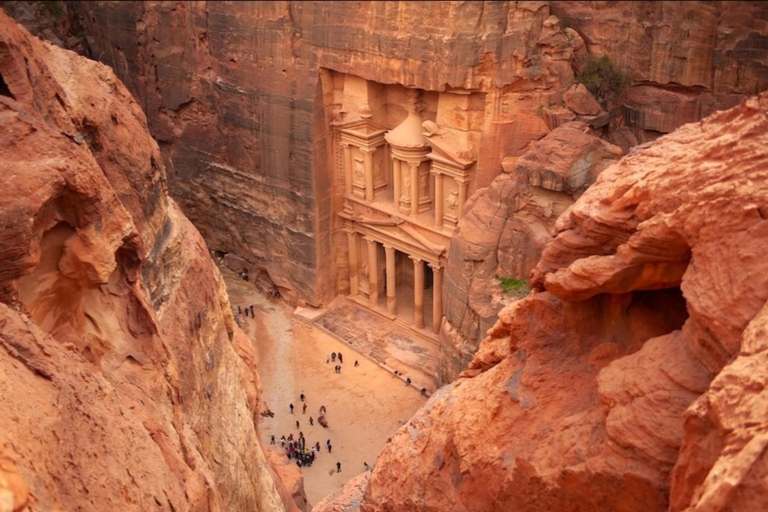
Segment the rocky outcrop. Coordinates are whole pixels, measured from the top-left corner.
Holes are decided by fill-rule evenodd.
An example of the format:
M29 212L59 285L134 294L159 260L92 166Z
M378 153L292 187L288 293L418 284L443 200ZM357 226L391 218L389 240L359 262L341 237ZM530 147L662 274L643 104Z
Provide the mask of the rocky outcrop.
M256 432L259 404L259 386L254 351L249 339L235 325L223 283L200 235L167 194L165 173L158 146L149 135L143 111L108 67L37 40L0 12L0 223L0 386L6 391L0 399L0 498L3 510L286 510L267 466Z
M261 3L83 2L66 5L80 24L95 58L111 66L138 99L147 114L151 132L159 141L169 174L169 191L201 232L212 249L239 256L252 276L266 272L287 298L320 304L347 290L345 238L335 214L340 209L343 184L333 172L336 165L330 126L344 110L328 82L340 74L355 75L383 86L393 84L430 91L481 92L486 103L468 115L483 118L474 177L478 188L486 187L501 173L503 157L520 157L531 143L566 121L578 120L605 131L608 139L625 149L736 103L768 86L766 71L768 54L763 43L768 14L756 3L668 2L537 2L391 3L307 2ZM616 110L596 112L590 98L581 92L578 107L567 90L589 56L607 56L641 88L630 88L615 102ZM22 17L31 7L13 9Z
M768 96L767 92L736 107L680 129L636 150L601 173L598 179L557 221L555 232L533 274L534 294L505 308L467 370L455 382L437 392L420 412L393 436L376 463L359 509L364 512L405 510L442 511L518 510L665 511L761 510L766 508L764 445L764 408L765 310L768 293L768 265L760 255L767 239L768 179Z
M602 170L621 156L622 150L590 134L589 127L584 122L575 121L561 125L537 142L522 157L505 159L504 166L505 173L496 178L493 183L470 200L451 245L446 276L444 304L447 324L442 327L439 369L439 384L448 384L467 366L485 334L495 323L501 308L526 294L503 290L500 279L508 278L524 281L539 259L544 248L550 240L555 221L596 178Z
M741 2L718 3L706 2L619 2L566 1L552 3L551 10L560 20L561 24L577 31L584 40L589 54L598 57L607 56L616 67L631 78L637 86L627 88L617 100L623 120L642 144L687 123L700 120L716 111L731 108L748 96L768 89L768 55L766 41L768 30L768 9L759 3ZM587 58L580 58L575 63L578 71L582 70Z

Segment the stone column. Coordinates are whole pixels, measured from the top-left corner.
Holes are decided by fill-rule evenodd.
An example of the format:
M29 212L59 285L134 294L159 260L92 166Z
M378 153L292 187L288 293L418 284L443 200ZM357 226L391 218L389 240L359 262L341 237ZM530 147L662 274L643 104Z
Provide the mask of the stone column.
M387 304L387 310L389 315L396 315L396 277L395 254L395 249L391 246L384 244L386 256L386 274L387 280L386 284Z
M423 305L424 299L424 261L416 257L410 256L414 263L414 323L417 328L424 328L424 323Z
M444 201L443 196L443 175L440 173L435 173L435 201L434 205L435 217L435 226L439 228L443 225L443 206Z
M358 243L357 232L351 231L347 231L348 239L349 259L350 275L349 279L350 283L350 296L356 296L359 291L359 274L358 251Z
M433 315L432 313L433 323L432 328L434 333L439 333L442 317L442 292L443 268L438 265L440 264L429 264L433 272Z
M369 269L369 304L372 309L376 309L378 302L378 276L377 253L376 241L368 237L364 237L368 244L368 255L369 261L368 265Z
M370 149L366 148L366 149L360 148L364 155L365 175L365 199L371 203L374 199L374 187L373 164L373 153L376 148Z
M400 199L402 183L401 172L401 161L394 157L392 157L393 173L393 181L394 203L396 208L398 208Z
M466 202L467 188L467 179L458 179L459 196L458 215L460 219L463 212L464 203Z
M352 163L352 153L350 145L347 143L342 143L343 151L343 161L345 181L345 193L348 197L352 195L353 172Z
M419 204L419 194L418 169L420 162L409 161L408 164L410 168L411 176L411 215L415 216L418 214Z

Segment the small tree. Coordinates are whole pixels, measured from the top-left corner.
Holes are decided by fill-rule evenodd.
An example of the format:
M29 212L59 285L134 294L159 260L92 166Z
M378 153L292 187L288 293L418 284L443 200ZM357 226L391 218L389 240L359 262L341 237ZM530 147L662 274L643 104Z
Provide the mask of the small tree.
M629 86L632 82L631 77L616 69L608 56L604 56L598 59L588 54L584 71L578 74L575 78L575 82L584 84L602 106L606 109L608 100L613 100L621 91L625 87Z

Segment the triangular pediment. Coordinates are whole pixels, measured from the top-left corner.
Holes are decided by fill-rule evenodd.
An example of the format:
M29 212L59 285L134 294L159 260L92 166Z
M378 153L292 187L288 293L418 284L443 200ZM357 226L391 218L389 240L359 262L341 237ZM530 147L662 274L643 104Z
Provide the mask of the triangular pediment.
M430 158L443 161L458 168L467 168L478 159L475 151L466 139L466 133L457 134L453 130L441 129L439 133L426 134L428 143L432 149L434 156L430 156Z
M364 140L383 135L386 129L368 119L362 119L343 124L338 127L341 132Z

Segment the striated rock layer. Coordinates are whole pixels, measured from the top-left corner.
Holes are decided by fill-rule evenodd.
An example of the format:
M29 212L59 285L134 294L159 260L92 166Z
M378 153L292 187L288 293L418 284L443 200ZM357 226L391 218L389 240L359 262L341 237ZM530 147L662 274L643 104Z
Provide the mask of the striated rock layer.
M520 157L532 142L563 122L577 118L601 129L608 123L608 115L582 94L569 94L566 101L577 113L563 107L564 94L589 53L608 57L646 89L620 99L627 126L618 118L611 121L612 141L626 149L719 109L731 106L768 86L768 51L763 43L768 13L755 2L286 2L81 2L69 4L88 36L93 57L111 66L138 99L148 117L151 133L159 140L169 173L169 191L203 234L210 248L237 255L252 278L262 268L289 298L321 304L346 291L346 238L335 215L340 210L343 181L336 177L331 125L333 112L343 107L328 95L334 76L356 76L383 85L393 84L430 91L474 92L484 96L479 133L479 158L474 171L478 188L487 187L502 171L503 157Z
M622 155L622 150L589 133L589 126L583 122L573 121L558 126L518 158L511 157L504 160L504 173L496 178L489 187L477 193L467 204L467 212L462 218L450 247L445 287L444 310L447 323L442 329L438 368L440 384L447 384L461 372L471 360L487 330L494 325L502 308L525 295L528 289L515 293L505 293L500 284L503 278L512 278L524 281L538 261L545 246L552 238L551 234L556 220L596 178L600 172Z
M765 441L766 305L768 298L768 263L762 256L768 237L768 92L682 129L635 150L610 168L557 220L554 240L548 244L533 274L534 293L503 310L469 367L454 383L441 389L389 442L368 479L319 510L379 511L484 511L488 510L644 512L663 511L750 511L767 509ZM359 507L352 499L365 487Z
M235 325L223 284L200 235L167 194L165 173L157 144L150 137L143 111L108 67L37 40L0 12L0 389L6 390L0 397L0 501L2 510L294 510L280 481L274 481L258 440L259 383L252 342Z

